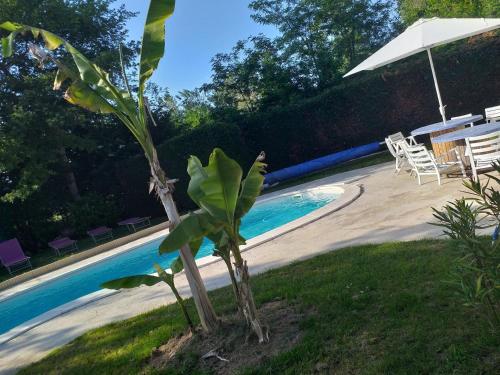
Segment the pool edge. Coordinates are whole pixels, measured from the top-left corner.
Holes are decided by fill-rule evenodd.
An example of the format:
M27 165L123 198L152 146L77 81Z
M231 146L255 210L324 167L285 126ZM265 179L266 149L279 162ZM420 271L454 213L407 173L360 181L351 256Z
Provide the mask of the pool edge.
M301 228L326 216L334 213L349 205L360 197L363 192L362 185L351 183L333 183L326 185L308 188L308 184L301 185L264 195L265 200L271 199L277 196L286 195L306 190L336 188L342 191L341 195L333 201L301 217L272 230L264 233L247 241L247 244L241 247L241 251L244 252L267 242L271 241L297 229ZM50 310L26 322L11 329L0 336L0 346L6 343L28 331L55 318L78 308L113 295L120 293L120 291L110 290L98 290ZM197 267L202 268L214 263L222 261L219 257L208 256L196 260ZM117 253L104 258L92 263L94 264L119 254ZM25 291L23 290L5 298L7 299ZM60 277L77 270L67 272L59 276ZM132 250L133 248L123 251L124 252ZM28 289L36 288L36 285ZM145 242L155 241L153 239ZM152 233L149 237L154 237Z

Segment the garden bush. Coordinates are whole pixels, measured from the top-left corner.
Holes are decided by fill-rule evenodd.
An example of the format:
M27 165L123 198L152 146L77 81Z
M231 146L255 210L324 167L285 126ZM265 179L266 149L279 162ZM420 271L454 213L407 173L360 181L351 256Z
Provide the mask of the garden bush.
M101 226L115 226L121 212L114 196L110 195L105 197L99 195L95 193L88 193L79 200L68 204L66 220L71 233L77 236L85 236L88 229L90 229Z
M399 131L406 133L424 124L441 121L431 73L426 55L418 55L385 69L361 73L345 80L345 84L328 89L319 95L288 106L262 112L231 117L232 124L220 123L202 126L166 142L158 147L159 156L170 178L179 178L175 198L182 210L192 209L193 205L186 193L188 178L186 171L186 163L189 156L194 153L204 160L213 148L220 146L246 169L260 151L265 150L269 172L338 151L376 141L381 141L389 134ZM498 99L488 93L500 92L500 84L498 62L491 58L491 52L500 48L499 38L485 38L465 44L461 43L436 49L434 60L448 117L469 113L484 113L484 108L498 104ZM147 193L148 171L146 163L137 157L116 166L120 186L117 193L121 192L126 208L130 215L145 214L151 215L160 214L160 209ZM99 174L108 173L108 167ZM426 136L421 141L429 141Z
M174 198L178 204L180 210L186 211L195 207L187 194L187 186L189 182L189 177L187 173L187 160L192 155L196 155L206 160L215 147L223 148L233 158L246 168L252 163L256 156L249 153L246 149L240 130L237 126L219 123L199 127L187 134L175 137L159 146L157 150L159 158L169 178L175 178L180 180L176 183L176 190L174 194ZM120 185L115 187L120 195L125 209L130 216L145 215L162 215L162 210L155 200L154 196L148 194L149 171L147 164L142 158L136 157L115 166L115 173ZM114 183L116 177L109 175L110 183Z

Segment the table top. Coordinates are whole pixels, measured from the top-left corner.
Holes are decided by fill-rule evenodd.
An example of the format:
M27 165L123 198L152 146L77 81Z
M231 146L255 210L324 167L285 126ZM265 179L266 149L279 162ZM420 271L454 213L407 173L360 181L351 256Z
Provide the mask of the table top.
M447 120L445 125L442 121L421 127L414 130L411 133L412 136L416 136L420 135L427 134L434 132L446 130L454 128L471 123L482 120L484 116L480 115L474 115L463 118L451 120Z
M454 132L447 133L437 137L431 139L432 143L452 142L470 137L485 135L496 131L500 131L500 122L496 122L492 123L489 123L477 125L476 126L458 130Z

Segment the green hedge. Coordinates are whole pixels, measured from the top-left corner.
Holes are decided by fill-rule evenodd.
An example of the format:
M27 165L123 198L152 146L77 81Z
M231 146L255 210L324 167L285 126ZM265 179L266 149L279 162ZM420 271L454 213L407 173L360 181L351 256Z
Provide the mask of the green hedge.
M440 121L437 99L427 56L421 53L386 69L360 73L346 78L343 85L327 90L320 95L288 107L245 117L239 122L248 150L253 153L262 150L266 150L270 170L277 169L337 151L375 141L383 141L386 135L399 131L406 133L425 124ZM484 114L484 108L500 104L500 61L495 57L500 49L500 38L493 38L482 42L469 44L460 43L451 47L435 49L434 58L439 82L448 117L469 113Z
M187 134L176 137L158 146L158 155L161 163L169 178L178 178L180 182L176 183L176 191L174 195L180 210L188 210L194 207L186 192L189 179L186 169L187 165L187 160L190 155L197 155L205 164L213 148L220 147L244 166L248 166L252 159L244 143L240 130L237 126L224 124L213 124L199 127ZM119 183L118 189L125 207L130 216L140 215L157 216L164 215L161 205L153 195L148 195L149 168L145 157L141 155L130 160L117 165L115 173Z
M218 124L203 126L187 134L174 138L158 147L160 159L170 178L180 178L175 197L182 211L194 207L186 194L188 178L185 170L187 157L193 153L205 162L213 147L220 147L246 167L262 149L266 152L270 171L351 147L382 140L386 135L399 131L408 134L411 130L428 123L440 121L436 96L429 64L425 54L420 54L388 68L359 74L348 78L343 85L332 88L317 96L287 107L235 118L234 124ZM470 44L460 43L434 50L434 57L438 78L448 117L469 113L484 113L484 108L500 104L500 66L497 57L500 45L499 38L491 38ZM161 206L146 193L149 171L145 160L142 156L126 162L122 162L116 168L124 205L129 215L149 215L162 214Z

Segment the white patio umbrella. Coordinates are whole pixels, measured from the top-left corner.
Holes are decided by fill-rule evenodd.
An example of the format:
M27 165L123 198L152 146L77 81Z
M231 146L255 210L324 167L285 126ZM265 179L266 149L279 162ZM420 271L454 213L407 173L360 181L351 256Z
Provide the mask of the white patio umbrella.
M372 70L415 54L420 52L427 51L436 91L439 104L439 108L443 121L446 122L445 109L443 105L430 49L433 47L493 30L500 27L500 18L432 18L430 19L420 19L410 26L402 33L353 69L343 76L346 77L363 70Z

